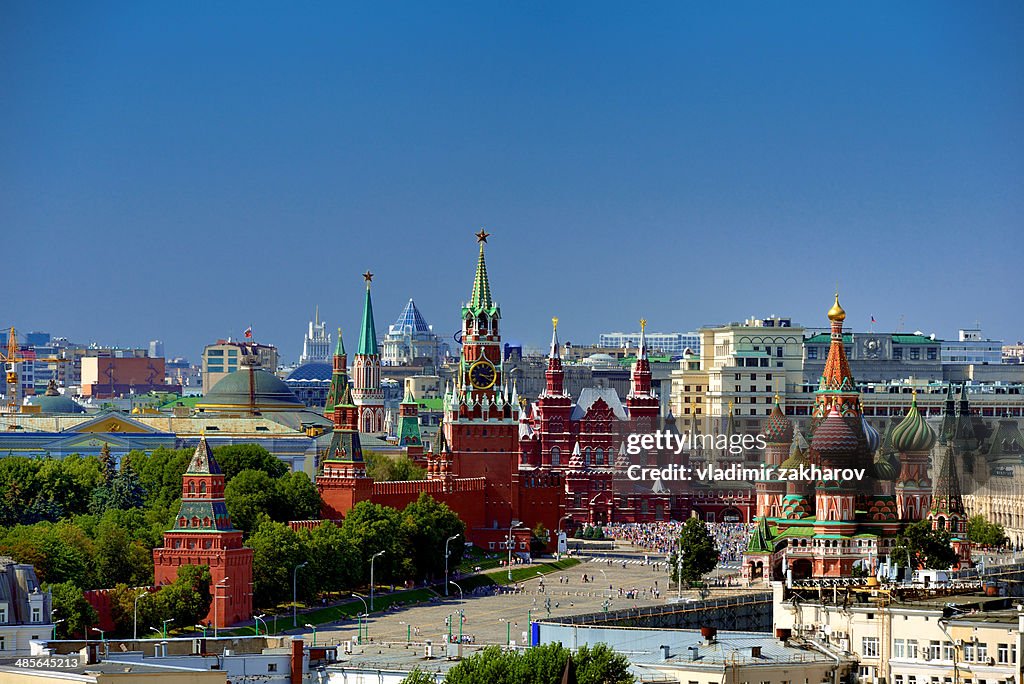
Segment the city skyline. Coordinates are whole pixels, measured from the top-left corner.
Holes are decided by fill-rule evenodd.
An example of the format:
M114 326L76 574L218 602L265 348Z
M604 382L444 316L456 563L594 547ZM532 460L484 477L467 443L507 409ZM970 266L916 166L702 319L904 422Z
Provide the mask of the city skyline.
M988 337L1011 342L1022 337L1015 277L1021 258L1023 72L1018 42L1024 10L1011 2L964 6L953 3L821 7L810 4L717 8L667 4L627 14L612 7L399 7L257 8L9 3L0 31L0 88L11 95L0 110L1 210L7 223L8 274L15 291L0 324L128 344L162 339L169 354L196 357L204 344L253 328L258 339L279 345L284 359L296 358L310 310L318 303L331 329L355 330L361 306L360 271L373 269L377 326L384 329L411 296L444 339L457 329L457 308L468 296L476 250L471 234L484 225L493 236L487 258L510 340L543 347L552 314L560 317L568 340L596 341L600 331L632 331L643 316L656 331L688 331L703 325L779 313L811 328L825 325L823 314L837 285L855 329L913 330L949 338L978 321Z

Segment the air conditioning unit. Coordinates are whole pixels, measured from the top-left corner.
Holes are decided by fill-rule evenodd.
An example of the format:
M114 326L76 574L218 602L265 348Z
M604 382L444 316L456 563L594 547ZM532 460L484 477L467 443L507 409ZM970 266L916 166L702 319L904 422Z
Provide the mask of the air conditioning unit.
M994 660L992 657L988 657L986 661L986 663L989 667L990 666L994 665Z

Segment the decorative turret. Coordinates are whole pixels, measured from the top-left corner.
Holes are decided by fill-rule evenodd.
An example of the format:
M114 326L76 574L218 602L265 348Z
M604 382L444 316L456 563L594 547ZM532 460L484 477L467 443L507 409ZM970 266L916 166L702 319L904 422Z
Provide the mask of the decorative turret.
M626 405L635 432L639 434L651 432L655 428L660 406L657 395L652 391L652 374L649 361L647 357L645 330L647 323L646 319L640 319L641 330L637 353L637 359L631 371L631 387L627 396Z
M962 453L966 453L972 451L978 447L978 441L974 429L972 421L967 389L967 381L962 384L957 414L956 427L954 440L956 448Z
M407 379L404 397L399 406L399 416L397 434L399 446L405 448L409 457L415 459L421 457L423 452L418 414L419 405L413 396L411 390L411 384Z
M339 403L342 396L348 392L349 388L347 369L347 358L342 337L342 332L340 326L337 330L337 341L332 363L332 374L331 383L325 403L324 415L329 418L333 418L335 408Z
M775 395L775 403L771 413L765 422L761 432L768 444L783 444L788 446L793 441L794 429L792 421L785 415L780 406L780 398L778 394Z
M952 383L947 384L947 390L942 417L942 421L938 435L938 440L940 444L945 444L952 440L955 436L956 430L956 403L953 391Z
M928 519L934 529L943 529L949 532L953 539L953 545L963 562L970 561L970 545L967 535L967 517L962 497L961 487L955 460L955 452L952 445L946 445L935 484Z
M812 428L827 416L830 408L836 406L842 416L849 416L858 413L857 399L858 395L846 353L843 332L843 322L847 314L840 305L837 292L834 304L827 314L831 324L830 347L815 398L815 406L812 422Z
M896 484L896 495L900 518L905 521L918 521L925 517L930 507L931 491L931 482L928 473L930 451L936 440L935 434L918 410L915 391L912 400L911 407L901 422L893 429L891 437L892 447L900 453L901 471Z
M546 385L545 392L546 396L560 396L564 394L564 373L560 356L559 344L557 335L558 317L552 318L553 330L547 368L545 372Z

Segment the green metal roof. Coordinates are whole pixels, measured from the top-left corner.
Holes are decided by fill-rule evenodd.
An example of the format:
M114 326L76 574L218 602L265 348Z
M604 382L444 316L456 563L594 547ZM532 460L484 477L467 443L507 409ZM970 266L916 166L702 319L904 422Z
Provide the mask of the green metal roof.
M906 345L916 344L927 345L936 345L940 344L940 340L934 340L929 337L923 335L909 334L893 334L889 336L894 343ZM808 338L804 340L805 344L823 344L830 343L831 339L830 334L824 333L820 333ZM843 340L844 344L848 344L852 342L852 334L843 334Z
M443 398L430 398L428 399L418 399L416 403L422 408L432 412L438 412L443 410Z
M378 354L378 347L373 314L369 284L367 284L364 305L364 309L359 338L356 354L367 355L374 355Z

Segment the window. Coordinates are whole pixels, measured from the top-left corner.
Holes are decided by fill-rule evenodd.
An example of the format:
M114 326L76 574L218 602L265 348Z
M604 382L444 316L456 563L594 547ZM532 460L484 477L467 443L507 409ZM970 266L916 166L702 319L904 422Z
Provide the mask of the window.
M987 661L988 657L987 648L987 644L978 643L976 648L977 658L977 662L983 662Z
M903 350L900 348L893 348L893 360L903 360Z
M268 663L267 666L267 672L277 672L277 664L275 663Z
M920 349L916 348L911 348L909 354L910 360L920 360Z
M0 623L6 623L7 621L7 616L6 607L0 607Z
M939 641L932 640L929 643L927 654L927 660L939 660L941 655L941 645Z
M862 637L862 657L878 657L878 637Z
M904 684L904 678L902 674L898 674L894 675L894 684Z
M551 463L552 466L556 466L560 465L560 447L555 446L550 449Z
M893 658L904 658L906 651L906 643L904 639L895 639L893 643Z
M975 647L973 643L968 643L964 645L964 661L969 662L974 661L975 655Z
M949 642L944 642L942 650L942 660L951 661L955 660L955 650L953 644Z
M937 360L937 349L935 348L931 347L927 349L927 360Z
M1000 664L1009 664L1009 651L1008 644L1001 643L997 645L997 662Z
M818 347L807 347L807 360L818 360Z
M0 651L2 651L6 649L6 637L2 635L0 635Z
M751 381L755 381L757 377L757 375L755 374L750 374L750 379Z
M918 656L918 645L916 640L907 640L906 644L907 650L906 657L912 659L916 659Z
M31 623L38 623L42 622L41 608L37 606L33 606L31 610Z

